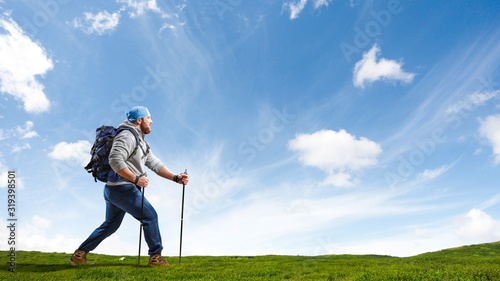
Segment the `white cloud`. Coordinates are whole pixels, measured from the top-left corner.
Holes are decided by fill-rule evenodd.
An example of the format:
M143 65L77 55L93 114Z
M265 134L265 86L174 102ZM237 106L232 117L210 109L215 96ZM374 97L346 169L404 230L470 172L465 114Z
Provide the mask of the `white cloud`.
M158 32L158 33L162 33L161 32L167 29L174 30L175 30L176 27L173 25L166 23L164 23Z
M486 91L480 93L476 92L467 96L462 100L451 106L447 108L446 113L449 114L456 114L462 111L470 111L476 107L484 105L488 101L500 95L500 89L495 91Z
M355 183L351 179L351 175L347 173L358 171L373 165L377 164L377 157L382 151L380 145L363 137L358 139L344 130L337 131L327 130L323 130L310 134L298 134L295 139L289 141L288 146L290 150L299 152L299 161L305 165L319 168L329 173L330 175L323 184L332 184L336 186L351 186Z
M326 130L322 130L311 134L298 134L295 139L289 142L289 148L295 151L301 152L300 159L305 165L318 167L328 171L336 169L346 169L357 170L377 163L376 156L382 151L378 144L363 137L359 139L343 130L338 131Z
M27 121L24 128L22 128L18 126L16 129L16 135L20 137L22 139L29 139L39 135L37 133L37 132L32 130L34 123L31 121Z
M162 18L167 18L171 17L168 14L158 7L157 2L156 0L117 0L117 3L122 3L126 4L126 7L131 9L134 10L129 13L131 18L135 18L143 14L149 10L157 13L161 15ZM123 7L122 10L124 9Z
M288 8L290 11L290 19L292 20L297 18L304 8L307 2L307 0L300 0L299 2L293 3L284 3L284 8Z
M1 162L0 164L0 189L3 188L7 188L8 184L8 181L9 171ZM15 188L19 190L25 189L24 188L24 181L17 173L17 171L16 170L16 175L14 179L15 181Z
M84 12L84 19L80 19L78 18L73 20L73 27L80 29L87 34L97 33L99 35L103 35L112 32L118 26L120 17L120 13L116 12L111 14L106 11L101 11L95 15L89 12Z
M158 14L163 18L171 18L171 16L158 6L156 0L116 0L117 3L125 4L117 11L110 14L108 11L101 11L96 14L85 12L83 18L76 18L70 24L75 28L80 29L87 34L97 33L98 35L102 35L113 32L118 26L122 12L129 10L129 16L132 18L136 18L150 11ZM176 26L169 24L163 24L160 30L160 32L167 28L173 29Z
M32 138L36 136L38 136L37 132L33 131L28 131L27 133L23 134L24 135L20 138L25 139L27 139Z
M55 182L54 186L61 190L66 188L73 178L80 174L85 170L81 169L88 163L91 157L90 152L92 147L91 143L85 140L81 140L75 143L61 142L55 145L50 153L47 156L58 161L52 161L51 165Z
M21 27L8 16L9 15L0 15L0 62L0 91L11 95L20 100L24 103L24 110L30 113L40 113L48 110L50 106L50 102L43 91L45 87L38 82L36 78L44 75L53 68L53 64L50 58L48 58L45 49L37 42L33 42L24 32Z
M302 12L306 5L308 1L309 0L300 0L296 2L291 2L285 3L283 4L283 8L289 10L290 12L290 19L292 20L298 18L299 14ZM313 0L313 5L315 10L323 6L328 6L330 1L332 0Z
M322 6L328 6L328 5L331 0L314 0L314 9L317 9Z
M456 232L461 238L471 240L475 242L482 243L492 242L500 240L500 222L495 220L490 216L482 211L477 209L472 209L465 215L459 218L456 222L457 231Z
M52 252L72 252L76 249L74 245L79 245L82 241L59 234L55 235L46 234L52 228L52 221L46 218L41 217L35 214L31 219L21 223L20 228L23 230L18 232L19 236L17 240L19 250Z
M26 149L31 149L31 147L29 143L25 143L21 145L19 144L15 144L12 151L14 153L16 153Z
M27 236L31 236L40 234L44 234L46 230L50 229L52 222L48 219L41 217L37 215L34 215L34 216L22 223L22 229L23 229L22 233Z
M9 138L16 137L24 141L15 143L12 149L12 153L16 153L26 149L31 149L30 144L26 140L35 137L39 136L37 132L32 129L35 124L31 121L27 121L23 127L19 126L13 129L5 129L7 130L0 129L0 140L8 139Z
M500 125L500 114L487 117L486 120L481 120L481 125L479 131L481 136L486 138L490 143L493 149L493 153L495 157L495 162L496 164L500 163L500 129L499 131Z
M54 146L53 151L48 154L49 157L58 160L63 160L75 161L84 165L89 161L90 157L90 152L92 145L87 140L82 140L75 143L71 143L63 142L59 143Z
M376 43L369 51L363 54L363 58L355 65L353 76L354 86L364 88L366 82L373 82L382 79L389 81L400 81L406 83L412 82L415 75L414 73L407 73L402 70L402 63L392 60L388 60L384 58L377 58L381 50L379 46Z
M0 140L7 139L13 137L17 137L21 139L29 139L38 136L38 133L32 129L34 125L35 124L31 121L27 121L24 126L24 127L17 126L16 128L12 129L8 129L6 130L0 129Z
M448 170L448 167L445 165L441 167L433 170L426 170L418 175L417 178L424 180L430 180L438 177L442 174Z

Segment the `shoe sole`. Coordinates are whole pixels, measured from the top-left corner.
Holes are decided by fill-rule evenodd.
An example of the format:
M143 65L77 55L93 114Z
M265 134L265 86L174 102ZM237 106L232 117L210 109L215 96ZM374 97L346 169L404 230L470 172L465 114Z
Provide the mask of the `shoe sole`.
M151 267L171 267L175 265L168 263L167 263L165 264L147 264Z
M80 264L76 263L70 259L68 262L68 264L72 266L89 265L89 266L91 265L95 265L95 263L89 263L91 262L87 263L82 263Z

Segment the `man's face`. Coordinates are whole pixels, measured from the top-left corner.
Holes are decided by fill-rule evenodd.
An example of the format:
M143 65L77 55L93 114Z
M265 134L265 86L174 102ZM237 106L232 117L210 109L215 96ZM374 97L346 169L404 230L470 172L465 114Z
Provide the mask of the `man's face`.
M150 115L146 117L142 118L142 121L140 127L141 128L141 132L145 134L149 134L151 131L151 125L153 122Z

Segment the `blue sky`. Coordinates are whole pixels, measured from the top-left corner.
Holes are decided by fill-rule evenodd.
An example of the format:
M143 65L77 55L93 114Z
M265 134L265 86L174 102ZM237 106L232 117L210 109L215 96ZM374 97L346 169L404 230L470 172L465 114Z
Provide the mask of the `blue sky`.
M433 1L387 0L383 1L339 0L248 1L244 0L185 1L135 0L95 1L48 0L42 1L0 1L0 195L6 207L8 171L17 171L18 249L70 253L104 220L103 184L95 182L84 170L97 126L118 125L125 119L125 111L136 105L146 105L152 114L153 132L146 137L154 152L174 173L188 169L191 178L186 195L183 253L187 255L261 255L378 254L406 256L452 247L500 240L500 191L499 187L500 136L500 3L496 1ZM181 187L151 174L146 196L158 211L166 256L176 256L179 242ZM135 255L138 242L138 222L127 215L120 229L94 251L98 253ZM7 228L0 228L1 249L7 249ZM6 208L2 208L0 221L7 225Z

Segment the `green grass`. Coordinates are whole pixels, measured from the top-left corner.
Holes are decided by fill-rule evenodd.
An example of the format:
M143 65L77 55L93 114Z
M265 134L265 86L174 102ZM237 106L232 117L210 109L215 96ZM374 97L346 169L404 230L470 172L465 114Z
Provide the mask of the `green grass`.
M177 257L168 258L169 262L176 266L165 268L151 268L147 266L148 257L141 258L141 267L137 267L137 257L127 256L125 261L119 261L120 256L89 254L88 259L98 264L94 266L86 266L72 267L67 264L70 254L31 252L20 251L16 253L16 273L8 272L9 265L2 261L0 268L0 280L371 280L500 280L500 242L468 246L429 253L407 258L371 255L338 255L309 257L305 256L263 256L247 257L243 256L225 257L196 256L183 258L180 266ZM2 257L6 257L9 252L1 251Z

